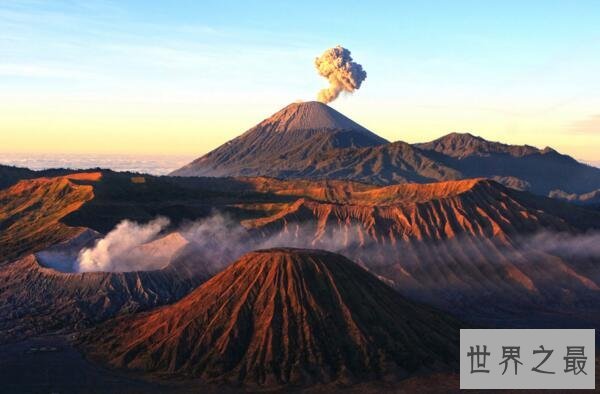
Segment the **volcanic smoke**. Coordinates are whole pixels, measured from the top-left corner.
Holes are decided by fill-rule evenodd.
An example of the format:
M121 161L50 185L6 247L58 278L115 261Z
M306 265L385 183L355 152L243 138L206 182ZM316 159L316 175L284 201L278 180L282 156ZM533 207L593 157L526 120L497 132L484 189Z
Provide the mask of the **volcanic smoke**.
M384 264L394 256L402 256L404 268L427 262L420 251L427 250L426 256L446 255L449 248L461 248L461 253L473 262L488 261L502 265L507 257L517 260L524 258L534 261L541 252L569 259L597 259L600 254L600 233L594 231L582 234L575 234L545 231L516 237L510 248L504 249L505 245L499 244L501 254L485 253L488 239L465 235L445 240L422 242L403 242L391 244L379 243L376 239L333 227L330 231L315 237L317 230L312 223L299 224L292 232L287 229L269 234L252 234L231 217L216 211L210 216L179 227L175 230L193 246L196 254L202 254L204 260L218 266L225 256L228 263L253 250L267 249L281 247L306 248L317 248L344 255L350 255L361 260L367 257L373 267ZM145 250L139 247L156 239L169 226L169 220L161 216L147 223L139 223L123 220L93 247L81 250L74 268L74 272L105 271L114 272L143 271L161 268L170 261L163 261L154 249ZM473 244L478 246L465 246Z
M315 65L320 75L328 79L330 84L328 88L321 90L318 94L318 100L324 103L328 103L336 99L342 91L351 93L360 88L361 84L366 78L367 74L363 69L361 65L353 61L349 50L338 45L338 46L328 49L319 57L315 59Z
M102 239L97 242L93 248L86 248L81 251L78 257L78 266L77 271L81 272L98 271L126 271L140 269L140 265L147 263L147 259L138 259L143 256L134 256L130 253L137 247L156 238L160 232L166 228L170 223L168 219L163 217L159 217L154 220L146 224L141 224L125 220L121 222L110 232Z

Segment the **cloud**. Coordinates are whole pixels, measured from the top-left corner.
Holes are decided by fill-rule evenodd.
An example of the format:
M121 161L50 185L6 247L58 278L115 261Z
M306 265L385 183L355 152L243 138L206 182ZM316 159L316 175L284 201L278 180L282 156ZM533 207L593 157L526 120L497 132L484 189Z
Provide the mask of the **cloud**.
M122 172L134 172L153 175L165 175L181 167L194 159L197 155L175 155L153 154L112 154L64 153L59 155L52 153L24 153L4 152L0 151L0 164L28 168L34 170L42 170L54 168L84 169L97 168L104 168Z
M591 134L600 134L600 115L594 115L587 119L578 121L573 123L570 128L571 131L576 133Z

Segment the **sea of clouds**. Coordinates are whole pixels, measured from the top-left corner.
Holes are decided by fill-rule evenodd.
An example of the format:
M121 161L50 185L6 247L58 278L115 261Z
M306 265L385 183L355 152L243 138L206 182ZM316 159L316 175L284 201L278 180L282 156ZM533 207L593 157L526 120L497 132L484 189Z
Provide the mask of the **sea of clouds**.
M53 168L84 169L97 168L110 169L116 171L128 171L156 175L164 175L190 162L195 158L191 156L171 155L127 155L107 154L101 155L79 154L36 154L2 153L0 156L0 164L9 165L28 168L34 170L41 170Z

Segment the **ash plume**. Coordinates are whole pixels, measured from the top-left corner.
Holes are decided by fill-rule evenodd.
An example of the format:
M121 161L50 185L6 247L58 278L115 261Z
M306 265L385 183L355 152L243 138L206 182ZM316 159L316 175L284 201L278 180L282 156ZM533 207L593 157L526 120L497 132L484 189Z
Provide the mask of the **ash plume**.
M360 64L354 62L349 50L339 45L328 49L319 57L315 59L315 65L320 75L328 79L330 85L327 89L322 89L318 94L318 100L324 103L328 103L336 99L342 91L351 93L360 88L367 75Z

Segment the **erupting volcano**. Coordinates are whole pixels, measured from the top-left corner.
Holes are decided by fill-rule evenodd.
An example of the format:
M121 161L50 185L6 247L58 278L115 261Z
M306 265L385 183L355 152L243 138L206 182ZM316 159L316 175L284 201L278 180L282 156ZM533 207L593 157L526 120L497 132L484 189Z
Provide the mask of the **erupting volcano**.
M310 102L292 103L238 137L176 171L170 174L180 176L251 176L259 175L276 176L277 174L302 172L310 160L335 148L354 148L384 145L388 142L325 104L315 101ZM267 162L271 170L266 169Z

